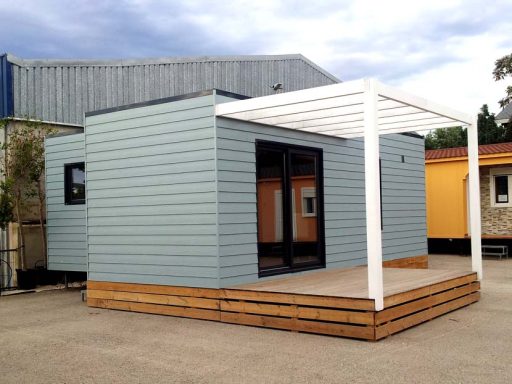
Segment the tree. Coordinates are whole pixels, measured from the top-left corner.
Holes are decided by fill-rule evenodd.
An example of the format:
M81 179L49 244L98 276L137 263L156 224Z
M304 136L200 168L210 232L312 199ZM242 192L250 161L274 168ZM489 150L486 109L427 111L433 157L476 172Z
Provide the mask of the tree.
M479 145L499 143L506 142L511 140L510 133L505 127L496 125L494 114L489 113L488 105L484 104L481 108L481 111L478 115L478 139Z
M10 187L8 183L4 180L4 181L0 182L0 227L2 230L6 230L8 226L14 219L14 215L13 213L14 209L12 200L12 196L10 192Z
M37 197L38 202L41 239L41 253L46 262L46 234L44 226L44 207L45 203L44 184L44 139L47 134L53 133L53 129L47 127L38 122L26 122L22 124L17 124L9 131L8 140L3 146L5 153L5 162L4 166L5 186L3 191L9 196L6 200L12 202L14 213L14 217L18 225L19 243L18 264L22 269L26 269L25 250L25 236L23 222L25 211L30 201ZM2 124L6 126L6 120Z
M495 81L503 80L506 76L512 76L512 54L503 56L495 61L495 67L493 71L493 74ZM500 100L499 99L499 104L501 108L503 108L512 101L512 86L507 86L506 91L506 96Z
M425 149L437 149L459 147L467 145L467 133L465 128L459 127L452 128L447 128L437 129L432 132L428 133L425 137Z
M481 108L477 121L478 127L478 139L479 145L488 144L492 144L512 141L512 127L498 126L495 120L494 114L490 113L486 103ZM449 148L467 146L467 134L466 129L459 127L453 128L437 129L425 136L425 149L434 149Z

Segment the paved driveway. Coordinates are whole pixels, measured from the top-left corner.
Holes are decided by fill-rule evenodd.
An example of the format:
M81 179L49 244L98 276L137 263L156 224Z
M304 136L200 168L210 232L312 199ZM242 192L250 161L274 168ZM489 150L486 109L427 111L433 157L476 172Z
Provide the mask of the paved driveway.
M0 383L284 383L512 383L512 260L485 260L482 301L376 343L225 324L214 322L88 308L80 299L79 291L54 291L0 298ZM456 256L436 256L431 258L432 268L469 268L470 259Z

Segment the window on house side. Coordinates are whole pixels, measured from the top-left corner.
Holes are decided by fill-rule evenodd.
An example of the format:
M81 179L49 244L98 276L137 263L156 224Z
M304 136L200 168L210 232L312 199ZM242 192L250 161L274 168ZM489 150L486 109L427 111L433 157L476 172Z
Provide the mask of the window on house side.
M494 176L495 190L495 202L498 204L505 203L509 203L509 199L508 180L509 176L505 175L501 175L499 176Z
M491 207L512 207L512 200L510 194L512 191L512 167L501 167L499 168L494 168L490 169L490 199Z
M64 165L64 178L65 200L65 205L80 204L85 204L85 167L83 162L79 163L67 164Z

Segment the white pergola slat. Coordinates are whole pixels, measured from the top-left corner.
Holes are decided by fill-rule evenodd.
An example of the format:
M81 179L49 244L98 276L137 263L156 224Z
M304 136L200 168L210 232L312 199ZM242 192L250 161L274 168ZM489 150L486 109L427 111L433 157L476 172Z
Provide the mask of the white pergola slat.
M383 309L382 250L380 219L379 134L403 133L461 126L468 126L468 154L470 182L469 192L473 270L482 278L479 181L477 131L476 119L472 116L385 85L373 79L363 79L338 84L250 99L217 104L216 111L217 116L344 138L364 137L365 159L366 219L367 223L368 275L369 296L375 300L377 310Z

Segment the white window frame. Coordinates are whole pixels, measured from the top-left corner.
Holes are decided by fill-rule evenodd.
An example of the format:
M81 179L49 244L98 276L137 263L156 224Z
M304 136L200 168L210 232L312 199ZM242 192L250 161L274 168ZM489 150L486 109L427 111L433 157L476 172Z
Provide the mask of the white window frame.
M512 207L512 167L505 167L501 168L490 168L490 195L491 207ZM507 203L502 203L496 202L495 183L495 176L508 176L508 187L509 197Z
M302 217L316 217L317 215L317 203L316 188L312 187L302 187L301 190L302 215ZM314 198L313 211L312 213L307 212L306 209L306 204L304 204L304 199L307 198Z

